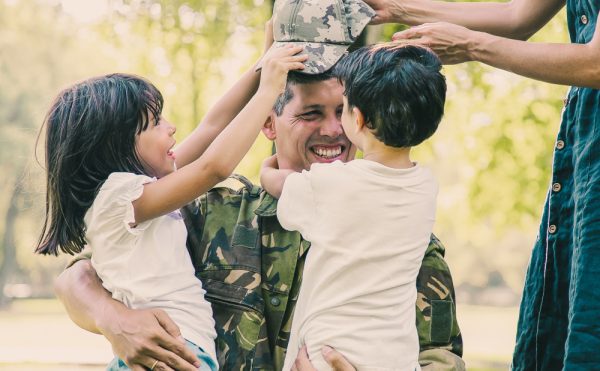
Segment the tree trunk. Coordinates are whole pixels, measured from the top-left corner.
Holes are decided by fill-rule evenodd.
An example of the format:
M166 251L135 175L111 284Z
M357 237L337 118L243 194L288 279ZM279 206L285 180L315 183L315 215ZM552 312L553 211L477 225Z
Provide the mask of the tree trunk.
M0 266L0 307L6 306L10 302L11 298L4 296L4 288L9 279L18 268L18 264L16 256L15 233L15 225L19 212L19 205L23 190L20 177L17 177L15 182L7 211L5 217L4 234L0 248L2 250L3 254L2 264Z

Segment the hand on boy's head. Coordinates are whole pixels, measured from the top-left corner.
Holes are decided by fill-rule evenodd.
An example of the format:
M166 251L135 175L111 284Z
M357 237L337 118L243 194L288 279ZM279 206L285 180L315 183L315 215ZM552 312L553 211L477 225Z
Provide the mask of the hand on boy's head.
M267 89L272 93L278 95L284 92L287 79L287 75L290 70L301 70L305 67L303 62L307 60L308 56L304 54L298 54L303 50L302 46L285 45L281 47L273 47L264 55L262 62L262 68L260 85L259 89Z
M472 60L467 42L473 38L468 35L474 32L462 26L444 22L438 22L436 23L429 23L407 29L396 33L392 36L392 40L396 42L402 42L429 48L437 55L444 64L454 64L466 62Z

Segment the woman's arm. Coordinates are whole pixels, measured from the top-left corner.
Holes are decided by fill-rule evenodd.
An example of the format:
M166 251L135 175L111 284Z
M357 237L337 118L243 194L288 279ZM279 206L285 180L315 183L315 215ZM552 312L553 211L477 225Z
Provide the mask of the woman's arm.
M481 32L472 31L457 25L446 23L433 23L411 28L393 35L395 40L428 47L438 54L444 63L450 64L468 61L477 61L524 76L551 83L596 88L600 88L600 33L600 28L597 24L592 40L585 44L534 43L508 39Z
M365 0L377 13L373 23L400 23L413 26L426 23L447 22L463 26L467 28L513 39L527 39L547 23L565 4L565 0L513 0L509 2L454 2L423 0Z

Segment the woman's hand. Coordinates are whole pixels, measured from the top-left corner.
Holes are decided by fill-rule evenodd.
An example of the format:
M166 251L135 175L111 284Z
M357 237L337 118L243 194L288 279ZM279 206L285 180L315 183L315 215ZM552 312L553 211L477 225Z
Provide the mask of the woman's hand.
M479 32L472 31L462 26L444 22L428 23L419 26L413 27L403 31L395 33L392 38L395 41L421 46L429 48L438 55L444 64L456 64L473 60L472 53L477 44L477 37Z

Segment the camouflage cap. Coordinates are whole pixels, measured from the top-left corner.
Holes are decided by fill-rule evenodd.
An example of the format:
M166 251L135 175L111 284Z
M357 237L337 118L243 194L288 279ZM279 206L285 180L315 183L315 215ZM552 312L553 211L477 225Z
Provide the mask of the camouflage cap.
M310 74L317 74L327 71L335 64L358 37L364 28L375 15L374 10L361 0L277 0L274 5L273 16L273 34L275 42L272 47L278 47L288 44L304 46L303 54L308 54L308 60L304 63L306 67L302 72Z

